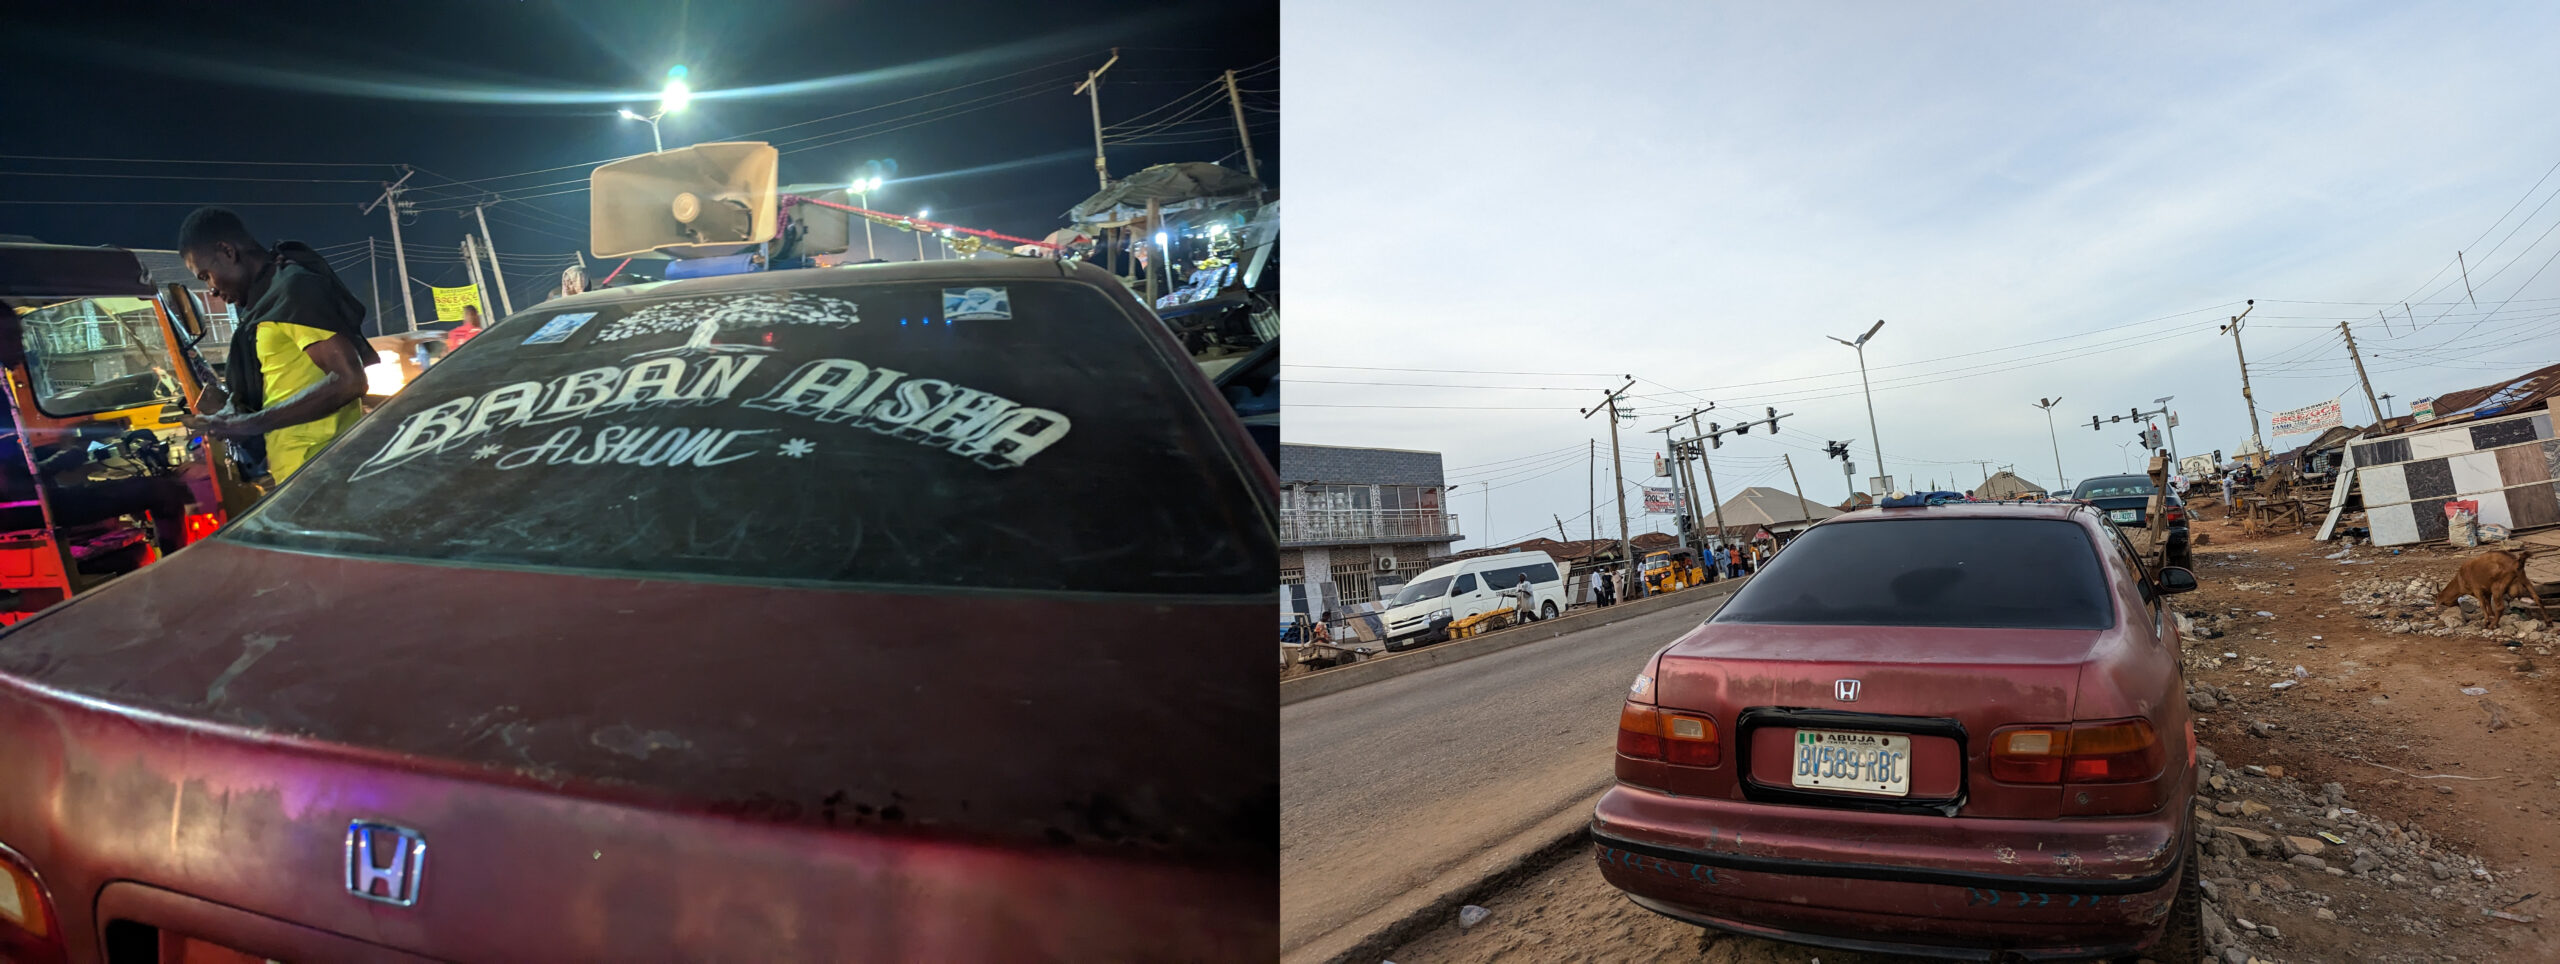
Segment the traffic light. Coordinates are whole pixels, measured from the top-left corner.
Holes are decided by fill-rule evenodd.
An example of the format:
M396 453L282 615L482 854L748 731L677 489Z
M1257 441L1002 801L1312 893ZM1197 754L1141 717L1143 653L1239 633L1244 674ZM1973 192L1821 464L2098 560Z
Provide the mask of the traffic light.
M2218 468L2224 461L2223 450L2214 450L2213 457L2215 463Z

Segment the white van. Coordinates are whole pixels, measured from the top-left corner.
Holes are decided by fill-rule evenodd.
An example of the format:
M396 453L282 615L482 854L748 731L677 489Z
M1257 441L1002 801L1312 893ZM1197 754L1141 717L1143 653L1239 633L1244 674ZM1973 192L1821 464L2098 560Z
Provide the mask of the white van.
M1385 618L1388 650L1395 651L1443 639L1450 623L1478 614L1510 608L1509 593L1525 576L1536 600L1535 618L1553 618L1568 606L1563 569L1544 552L1531 551L1468 559L1435 567L1416 576L1391 599Z

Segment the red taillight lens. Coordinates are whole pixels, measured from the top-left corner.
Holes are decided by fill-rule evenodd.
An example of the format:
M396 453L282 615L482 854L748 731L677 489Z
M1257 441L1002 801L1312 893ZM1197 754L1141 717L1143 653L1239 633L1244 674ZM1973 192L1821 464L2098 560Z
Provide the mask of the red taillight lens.
M2177 523L2185 520L2185 514L2182 508L2170 508L2166 514L2166 520L2170 523Z
M1664 761L1675 765L1705 767L1720 766L1722 756L1718 730L1714 722L1703 715L1670 710L1629 702L1623 706L1618 741L1618 752L1634 758Z
M2067 729L2055 726L2020 727L1996 731L1992 736L1990 771L1993 779L2018 783L2104 783L2141 781L2158 775L2163 766L2163 750L2151 725L2141 720L2075 724Z
M2163 751L2154 729L2144 720L2105 723L2085 723L2074 726L2071 733L2071 753L2066 781L2073 784L2128 782L2143 780L2157 775L2162 769Z
M188 515L184 521L184 542L189 545L211 534L219 528L222 522L220 514L215 513Z
M1660 760L1663 754L1663 741L1660 735L1660 713L1655 707L1629 702L1622 707L1617 749L1620 754L1639 759Z

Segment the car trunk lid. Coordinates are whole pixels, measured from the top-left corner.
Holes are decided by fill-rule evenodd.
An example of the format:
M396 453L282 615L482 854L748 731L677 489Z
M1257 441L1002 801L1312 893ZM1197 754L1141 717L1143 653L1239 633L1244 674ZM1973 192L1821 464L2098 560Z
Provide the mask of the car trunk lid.
M1769 729L1899 734L1912 740L1916 765L1943 767L1960 760L1965 773L1913 772L1913 795L1955 785L1963 814L1974 816L2049 816L2059 804L2056 788L1995 785L1986 774L1988 735L2000 726L2071 721L2082 669L2103 631L1831 626L1708 623L1673 645L1662 656L1655 684L1660 706L1706 712L1731 731L1730 745L1743 748L1743 763L1725 776L1734 794L1813 804L1867 805L1889 796L1833 794L1796 798L1784 769L1768 769Z
M1210 863L1267 861L1276 806L1276 753L1238 752L1232 734L1269 726L1269 691L1249 687L1251 652L1200 641L1241 638L1266 618L1250 600L805 587L465 567L265 549L211 539L156 564L150 580L115 582L0 635L0 673L121 706L293 740L482 768L495 781L533 781L573 794L635 800L654 807L815 826L922 832L1011 844L1068 845Z

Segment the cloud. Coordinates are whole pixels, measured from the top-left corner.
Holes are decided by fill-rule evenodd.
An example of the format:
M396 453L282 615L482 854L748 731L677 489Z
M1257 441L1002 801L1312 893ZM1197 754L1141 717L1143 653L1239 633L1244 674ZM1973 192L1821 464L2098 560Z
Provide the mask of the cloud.
M2072 478L2121 470L2128 430L2091 431L2085 419L2174 395L2184 450L2234 449L2250 435L2232 345L2215 326L2258 298L2245 332L2262 422L2266 413L2345 395L2351 413L2371 417L2334 325L2354 322L2378 389L2404 402L2552 362L2560 327L2528 312L2560 308L2560 268L2517 288L2556 250L2560 203L2543 210L2473 277L2510 265L2471 309L2453 272L2425 285L2560 157L2560 132L2537 122L2560 79L2560 62L2538 48L2560 11L2528 4L2347 8L2045 8L2018 6L1581 4L1569 18L1527 4L1432 6L1301 0L1286 19L1294 219L1322 228L1292 250L1291 378L1520 386L1529 390L1293 385L1285 430L1292 441L1438 449L1453 467L1572 447L1605 432L1578 414L1627 372L1639 376L1629 459L1656 447L1665 418L1714 399L1722 412L1778 404L1790 435L1730 440L1716 455L1783 487L1788 454L1812 499L1840 500L1839 463L1817 464L1822 439L1855 438L1861 477L1874 468L1854 354L1825 339L1889 320L1867 351L1888 467L1905 482L1978 482L1981 458L2050 484L2054 448L2034 399L2056 395L2062 467ZM1475 533L1505 540L1583 512L1585 492L1562 470L1554 478L1493 477L1493 532L1463 485L1453 500ZM1595 373L1590 376L1441 374L1410 369ZM2458 311L2412 335L2405 316Z

